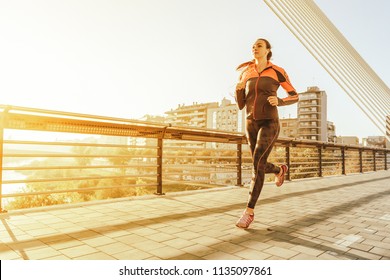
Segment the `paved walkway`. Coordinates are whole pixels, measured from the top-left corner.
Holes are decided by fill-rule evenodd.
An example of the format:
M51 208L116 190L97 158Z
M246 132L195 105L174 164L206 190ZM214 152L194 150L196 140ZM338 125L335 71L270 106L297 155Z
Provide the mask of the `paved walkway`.
M247 231L233 226L245 205L248 189L233 187L220 190L189 192L158 197L147 197L135 199L118 200L101 203L56 207L19 211L15 211L0 215L0 259L120 259L124 260L135 259L204 259L209 260L232 259L285 259L304 260L327 259L368 259L377 260L390 259L390 171L382 171L374 173L311 179L288 182L280 189L269 183L265 185L258 204L255 221Z

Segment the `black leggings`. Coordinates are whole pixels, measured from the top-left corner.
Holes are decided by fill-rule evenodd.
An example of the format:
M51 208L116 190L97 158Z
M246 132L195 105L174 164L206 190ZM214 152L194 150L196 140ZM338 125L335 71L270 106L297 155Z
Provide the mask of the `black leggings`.
M247 137L251 151L253 162L253 176L250 188L249 197L247 207L254 209L255 206L263 187L265 177L265 173L274 173L276 174L280 172L280 167L268 162L267 161L268 157L271 152L276 140L278 137L280 129L279 120L275 119L259 120L247 119L246 127Z

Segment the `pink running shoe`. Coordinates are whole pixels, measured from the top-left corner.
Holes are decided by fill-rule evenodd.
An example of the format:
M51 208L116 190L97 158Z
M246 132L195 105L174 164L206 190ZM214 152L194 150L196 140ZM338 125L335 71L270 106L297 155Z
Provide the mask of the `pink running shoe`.
M280 168L281 169L279 173L275 175L275 183L277 187L283 186L282 185L284 182L285 176L288 170L288 166L286 165L281 165Z
M245 212L244 212L239 220L237 221L236 226L240 228L244 228L244 229L248 228L251 223L253 222L254 218L254 214L249 214Z

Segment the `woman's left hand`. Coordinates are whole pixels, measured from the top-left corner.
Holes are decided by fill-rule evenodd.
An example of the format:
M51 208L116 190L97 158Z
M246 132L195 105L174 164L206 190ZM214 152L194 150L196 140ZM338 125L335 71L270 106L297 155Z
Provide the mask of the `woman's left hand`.
M267 99L269 103L273 106L277 106L278 104L278 98L275 96L269 96Z

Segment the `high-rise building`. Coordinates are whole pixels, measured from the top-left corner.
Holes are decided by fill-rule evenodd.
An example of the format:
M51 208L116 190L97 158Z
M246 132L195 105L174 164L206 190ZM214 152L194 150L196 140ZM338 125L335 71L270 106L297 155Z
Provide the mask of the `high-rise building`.
M245 121L246 117L244 111L238 109L237 104L233 103L225 97L220 104L218 102L206 103L194 103L191 105L180 105L176 108L166 112L167 117L165 119L165 123L175 126L190 126L200 128L205 128L212 129L235 132L245 132ZM188 146L189 142L187 141L175 141L179 145ZM220 147L221 144L216 145L214 142L215 147ZM211 143L208 143L207 147L209 147Z
M219 130L235 132L245 132L245 113L243 110L239 110L237 104L233 103L229 99L224 98L221 103L219 107L215 108L215 107L208 108L207 113L207 128L215 129Z
M300 99L298 103L298 132L299 138L304 139L320 141L326 142L328 140L327 135L328 128L327 125L327 99L326 92L321 90L317 87L308 87L306 92L299 93Z
M167 116L165 121L173 126L191 126L201 128L206 128L207 126L208 113L208 109L214 108L218 108L218 102L206 103L199 103L195 102L191 105L180 105L175 109L171 109L170 111L164 112Z
M336 128L334 123L330 121L327 121L327 142L330 142L335 143L336 141Z
M279 120L280 122L280 132L279 137L292 138L299 138L298 131L298 119L296 118L287 118L283 119L283 118Z

